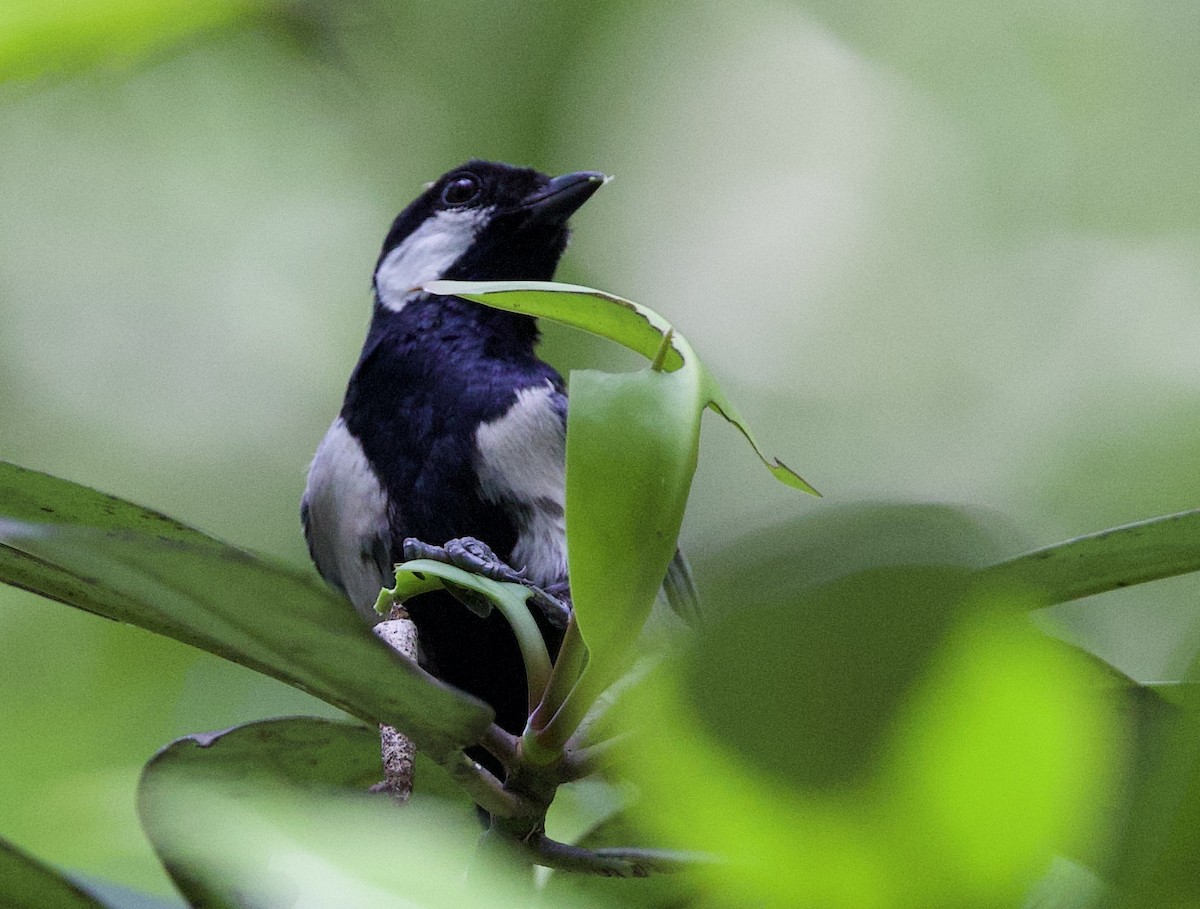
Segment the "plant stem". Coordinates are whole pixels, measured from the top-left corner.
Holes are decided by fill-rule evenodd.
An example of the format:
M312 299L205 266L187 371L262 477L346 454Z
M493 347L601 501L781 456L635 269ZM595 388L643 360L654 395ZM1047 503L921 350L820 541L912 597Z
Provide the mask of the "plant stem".
M510 770L517 766L521 759L518 746L518 738L504 730L493 722L485 731L480 744L506 768Z
M570 741L564 750L562 758L558 766L559 773L564 782L581 779L598 771L606 759L619 745L628 740L628 734L623 733L616 736L586 747L572 748Z
M548 686L552 673L552 666L547 647L527 602L532 593L529 589L512 584L501 586L499 582L491 581L497 588L497 593L490 597L493 606L501 611L516 637L526 670L528 698L528 710L533 711L541 700Z
M441 764L460 787L484 810L497 817L508 817L525 816L537 810L527 799L511 791L506 790L499 780L479 764L462 752L455 752Z
M528 838L521 844L535 863L559 870L594 874L603 876L628 878L633 877L645 878L655 873L669 873L682 871L712 861L709 857L700 854L636 848L609 848L593 850L558 842L540 834Z
M598 685L585 671L559 708L540 729L535 732L533 748L539 753L559 755L568 741L579 727L591 707L603 692L603 687ZM527 734L526 741L531 737Z
M524 757L533 765L544 765L556 761L560 755L560 748L545 749L542 734L543 729L552 724L564 704L569 701L576 688L587 660L587 651L573 613L568 622L563 641L541 701L532 712L522 741Z

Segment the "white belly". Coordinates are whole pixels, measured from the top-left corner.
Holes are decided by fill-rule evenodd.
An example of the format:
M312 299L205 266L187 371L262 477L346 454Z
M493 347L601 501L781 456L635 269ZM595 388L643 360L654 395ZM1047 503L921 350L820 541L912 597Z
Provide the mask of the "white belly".
M373 623L381 620L373 609L381 588L393 586L389 553L390 539L387 511L387 497L361 446L339 417L331 426L319 446L310 467L303 503L306 535L311 555L321 574L327 581L344 592L364 618Z

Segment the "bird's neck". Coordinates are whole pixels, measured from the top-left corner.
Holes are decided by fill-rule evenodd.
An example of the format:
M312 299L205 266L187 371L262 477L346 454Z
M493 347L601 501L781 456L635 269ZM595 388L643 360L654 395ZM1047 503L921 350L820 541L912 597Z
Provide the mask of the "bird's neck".
M450 356L483 357L489 359L522 359L533 356L540 335L536 320L529 316L508 312L458 298L422 294L407 303L398 312L383 306L377 300L367 340L367 347L383 342L408 356L444 358Z

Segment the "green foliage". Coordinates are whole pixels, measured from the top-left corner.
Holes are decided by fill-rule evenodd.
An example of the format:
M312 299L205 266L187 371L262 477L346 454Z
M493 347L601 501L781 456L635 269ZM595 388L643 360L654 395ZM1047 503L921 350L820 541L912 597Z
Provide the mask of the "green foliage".
M49 3L36 0L7 0L0 12L0 82L84 69L100 65L123 65L217 29L233 26L282 4L268 0L88 0Z
M1028 585L1042 591L1051 603L1060 603L1115 589L1195 571L1197 544L1200 539L1200 509L1139 522L1086 536L1024 555L990 568L986 576L1000 584L1015 583Z
M57 872L47 867L21 852L7 842L0 839L0 898L5 906L14 909L95 909L103 906Z
M561 712L553 711L554 729L541 733L542 744L562 745L596 697L627 668L636 636L630 632L643 626L672 560L698 455L701 414L709 407L737 426L775 477L794 488L815 492L801 477L777 461L768 461L739 416L685 340L658 313L630 301L589 288L543 282L474 283L439 281L426 286L430 292L456 295L492 306L561 322L615 341L652 361L640 371L616 375L589 370L571 373L572 406L568 415L566 512L572 594L580 634L590 653L578 687ZM613 566L629 566L614 573Z
M476 738L490 720L489 711L475 700L436 681L377 642L336 596L313 577L210 538L161 514L75 484L9 464L0 464L0 572L6 582L114 620L131 623L204 649L283 680L366 720L400 725L431 754L442 755Z
M304 718L290 718L250 724L227 732L181 739L161 751L145 768L139 792L139 809L145 827L190 905L209 907L286 906L302 901L341 907L459 906L516 907L527 892L519 867L503 856L476 857L474 847L479 829L471 811L433 796L417 797L399 813L388 801L362 794L379 775L378 733L364 726Z
M732 561L701 629L607 692L646 649L636 644L671 558L696 462L699 416L706 407L734 414L687 344L656 313L577 286L438 286L439 290L588 327L650 358L650 368L628 374L575 373L568 436L568 533L576 611L557 663L552 667L529 614L530 590L429 560L402 564L387 603L440 585L469 591L509 617L527 657L532 720L522 744L487 726L487 712L376 643L345 605L307 578L131 503L13 465L0 465L0 579L74 606L177 638L297 685L370 721L396 724L450 772L423 765L433 782L404 813L360 795L379 775L376 731L370 727L305 718L270 721L176 741L147 764L138 801L145 830L191 906L287 905L295 893L344 905L513 906L528 902L528 862L558 867L545 894L556 905L666 905L682 900L697 906L1084 906L1111 891L1128 905L1180 905L1194 889L1196 759L1200 741L1195 685L1180 686L1171 705L1095 660L1037 632L1025 615L1048 604L1200 568L1194 512L1131 525L1006 560L981 520L953 509L898 506L835 512L763 539ZM597 769L633 784L638 795L620 816L610 792L570 808L572 848L540 833L559 784ZM43 885L70 906L97 905L52 872L10 849L11 900ZM496 816L482 857L462 798L442 799L452 777ZM636 881L573 887L570 869L622 874L687 869L638 891ZM508 767L503 785L460 756L459 747L481 741ZM784 467L767 464L793 487L810 488ZM1114 691L1134 708L1114 709Z

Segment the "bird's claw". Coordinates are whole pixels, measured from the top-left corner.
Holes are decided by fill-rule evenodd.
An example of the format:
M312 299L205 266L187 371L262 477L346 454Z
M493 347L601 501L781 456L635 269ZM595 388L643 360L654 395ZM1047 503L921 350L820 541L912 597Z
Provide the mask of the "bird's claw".
M427 559L454 566L468 572L497 581L519 584L530 589L529 602L535 605L554 628L565 629L571 612L567 582L559 582L544 590L529 580L525 569L514 569L498 557L487 544L473 537L464 537L448 541L444 546L431 545L415 538L404 539L402 550L405 561Z
M464 537L448 541L444 546L428 544L415 538L406 538L403 544L404 560L427 559L444 563L474 574L495 580L517 583L527 583L524 571L517 571L500 559L488 545L473 537Z

